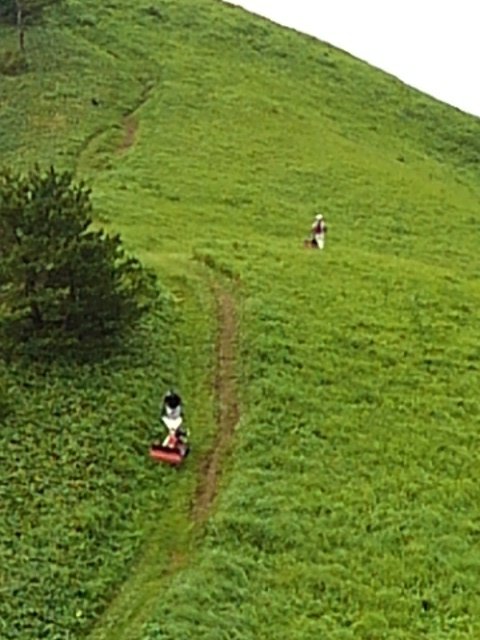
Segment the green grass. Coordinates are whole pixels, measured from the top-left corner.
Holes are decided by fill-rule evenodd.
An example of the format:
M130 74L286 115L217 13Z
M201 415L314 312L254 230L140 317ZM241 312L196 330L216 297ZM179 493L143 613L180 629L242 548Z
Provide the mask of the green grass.
M151 354L146 358L143 344L101 364L48 367L17 364L4 374L12 399L11 413L2 426L2 588L8 590L9 598L2 598L2 638L64 637L66 628L77 634L102 607L115 587L113 576L128 575L127 568L138 550L149 527L145 510L154 510L156 503L169 500L168 485L158 486L158 471L148 465L144 443L158 431L158 400L162 385L174 374L164 347L165 323L157 320L148 332Z
M202 425L203 442L194 431L193 443L196 459L189 461L189 472L172 470L155 467L155 485L163 488L163 492L150 507L149 521L150 527L144 546L137 554L137 561L132 568L129 578L114 597L111 604L95 624L92 633L88 635L89 640L135 640L141 637L142 626L149 618L160 593L174 572L180 569L193 551L192 545L193 525L190 520L191 496L196 486L196 471L200 460L211 443L214 423L211 383L211 370L214 357L213 349L214 339L211 314L205 313L209 291L201 273L195 269L190 271L189 279L181 276L171 278L170 284L182 313L176 326L175 355L178 387L186 390L185 397L188 404L187 420L191 423L193 415Z
M127 362L110 381L111 362L87 385L77 380L90 410L79 415L72 408L72 381L61 371L48 391L34 378L35 392L9 420L9 430L38 438L50 412L45 407L33 422L35 411L59 396L64 407L60 424L75 424L68 441L73 448L79 434L95 433L115 406L122 423L120 455L109 449L111 472L103 494L96 484L110 466L97 468L89 499L105 524L90 520L91 540L82 550L79 536L68 543L68 554L84 559L80 581L88 593L88 608L78 619L74 562L65 562L61 595L49 593L56 558L45 551L33 600L18 605L11 588L25 585L32 569L29 550L41 535L45 550L54 544L45 531L71 530L75 519L53 490L44 516L27 515L29 534L15 542L20 564L7 555L8 638L21 638L24 606L46 612L53 601L52 630L42 627L43 638L84 637L98 618L91 639L230 638L464 640L480 635L478 578L479 492L476 480L479 456L477 380L480 349L476 311L480 301L478 249L479 145L480 121L426 97L336 49L211 0L126 3L118 0L99 7L92 1L70 2L45 26L28 32L30 72L14 78L0 77L0 143L3 161L26 167L35 160L77 169L78 175L92 181L99 222L121 233L129 248L155 269L178 298L175 358L160 346L139 372ZM210 445L213 431L212 378L215 323L204 262L218 278L231 277L238 285L239 315L238 389L243 410L216 507L201 538L188 520L200 454ZM167 470L149 467L142 453L155 412L157 391L175 371L184 390L198 451L177 483ZM26 509L37 473L58 488L59 467L49 468L47 450L32 468L28 451L18 455L9 495ZM324 254L302 250L302 240L318 207L325 212L329 230ZM164 569L181 547L188 560L170 573ZM121 484L123 464L135 479L126 497ZM102 565L90 553L103 530ZM14 34L1 31L2 47L14 46ZM144 417L141 431L128 432L137 415ZM135 135L126 133L128 115L136 121ZM104 608L124 579L125 583L109 609ZM105 408L99 400L108 392L114 395ZM111 548L121 514L122 528ZM82 442L76 456L88 455ZM159 529L148 534L152 519Z
M210 521L204 549L194 564L174 580L158 611L159 624L152 626L149 638L195 637L200 638L358 638L470 638L477 634L478 590L476 585L478 518L475 470L478 465L476 417L480 406L473 390L478 373L475 317L468 311L473 289L404 267L402 283L390 287L398 276L395 262L355 262L356 269L331 247L324 256L287 250L249 260L240 273L251 294L244 310L244 384L250 409L238 432L235 463L215 517ZM323 276L316 287L308 287L313 271L321 267ZM280 260L296 265L277 277Z

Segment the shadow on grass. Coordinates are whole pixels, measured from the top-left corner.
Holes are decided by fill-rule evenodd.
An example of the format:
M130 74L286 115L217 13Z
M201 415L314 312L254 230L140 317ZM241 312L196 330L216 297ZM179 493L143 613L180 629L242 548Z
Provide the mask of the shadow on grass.
M149 348L148 344L151 339L152 321L163 326L163 333L167 334L174 320L172 308L168 305L158 302L154 307L134 324L118 327L109 331L105 329L94 332L71 334L50 328L46 330L33 332L30 324L25 322L13 322L4 319L0 324L0 359L6 364L21 363L27 366L34 364L42 367L59 366L71 367L81 365L105 364L120 357L127 357L131 360L144 359L145 350Z

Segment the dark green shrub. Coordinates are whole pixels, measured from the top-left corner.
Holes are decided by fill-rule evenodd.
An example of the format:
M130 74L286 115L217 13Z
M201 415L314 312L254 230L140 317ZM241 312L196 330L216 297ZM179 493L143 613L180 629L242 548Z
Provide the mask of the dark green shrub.
M2 321L5 335L12 341L33 344L34 351L39 346L51 353L66 346L76 348L85 343L100 343L117 335L136 322L156 296L155 278L142 267L138 260L125 254L119 235L110 236L102 230L92 230L90 191L83 182L76 186L70 173L57 173L53 167L44 173L37 166L25 176L6 169L0 176L0 301L5 312Z

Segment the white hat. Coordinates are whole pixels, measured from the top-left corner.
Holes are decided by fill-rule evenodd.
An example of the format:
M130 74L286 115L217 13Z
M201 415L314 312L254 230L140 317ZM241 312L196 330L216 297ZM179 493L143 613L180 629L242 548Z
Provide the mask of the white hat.
M316 221L317 220L321 220L323 219L323 215L321 214L319 214L315 216Z

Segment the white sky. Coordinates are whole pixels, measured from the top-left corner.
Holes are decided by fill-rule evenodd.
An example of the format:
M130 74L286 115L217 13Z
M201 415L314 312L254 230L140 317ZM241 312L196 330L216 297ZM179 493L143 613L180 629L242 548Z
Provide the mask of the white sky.
M314 36L335 46L396 76L406 83L420 90L469 113L480 116L480 0L241 0L230 2L273 21Z

